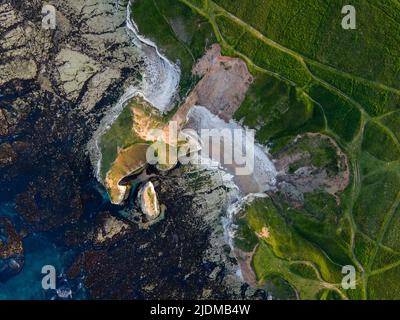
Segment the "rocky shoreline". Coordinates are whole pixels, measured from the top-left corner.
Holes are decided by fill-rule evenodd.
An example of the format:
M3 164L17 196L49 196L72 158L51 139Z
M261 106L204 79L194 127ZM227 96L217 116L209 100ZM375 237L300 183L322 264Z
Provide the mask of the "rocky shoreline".
M144 230L124 218L119 207L113 206L102 198L97 180L93 172L87 150L87 144L106 113L115 106L129 87L137 83L145 63L126 30L127 1L110 2L103 0L79 1L46 1L57 8L57 30L42 30L40 10L45 2L39 0L23 1L9 0L0 5L1 30L0 35L1 76L0 83L0 180L1 201L14 202L18 215L9 220L11 228L21 218L24 232L16 235L16 239L30 234L45 233L59 247L76 253L72 264L63 266L69 277L58 298L74 298L82 285L86 288L87 297L96 299L175 298L234 298L263 297L263 293L251 289L236 276L237 266L230 248L225 243L221 219L235 192L224 179L222 172L179 167L167 174L152 178L159 200L167 207L168 213L162 222ZM0 247L1 263L12 257L23 259L22 241L16 241L10 257L8 248ZM2 282L19 275L1 268L0 275Z

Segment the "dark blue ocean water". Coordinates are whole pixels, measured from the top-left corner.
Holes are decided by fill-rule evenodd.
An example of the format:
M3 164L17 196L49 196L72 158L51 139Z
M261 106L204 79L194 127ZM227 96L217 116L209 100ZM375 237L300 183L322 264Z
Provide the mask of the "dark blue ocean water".
M53 265L57 272L57 276L60 276L64 271L65 266L69 264L74 256L74 252L65 249L56 245L49 235L39 234L34 234L25 238L23 242L25 255L25 261L24 266L21 272L4 283L0 283L0 299L50 299L55 296L55 292L47 291L42 288L41 284L43 275L41 272L43 265ZM13 203L0 203L0 216L6 216L14 220L18 219Z

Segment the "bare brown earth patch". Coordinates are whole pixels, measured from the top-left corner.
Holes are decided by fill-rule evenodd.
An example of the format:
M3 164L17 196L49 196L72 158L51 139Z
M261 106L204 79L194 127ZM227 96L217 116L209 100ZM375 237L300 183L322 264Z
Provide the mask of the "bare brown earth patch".
M296 205L301 205L304 193L319 191L324 191L334 196L338 204L340 204L339 194L345 190L349 183L350 177L349 163L346 155L333 138L319 133L307 133L297 137L282 150L278 153L274 155L276 168L280 172L277 178L278 184L278 188L283 191L292 202ZM331 162L330 167L322 165L320 166L313 163L316 156L311 154L312 149L320 148L322 144L326 147L333 148L334 152L334 156L333 165ZM309 145L304 150L296 149L296 145L303 139L308 139ZM291 172L291 166L297 164L295 172Z
M247 91L253 80L252 76L249 72L245 63L241 59L224 56L221 55L221 48L219 44L214 44L197 63L192 70L193 75L198 76L202 78L195 87L186 99L185 103L181 106L172 119L176 121L180 125L186 121L187 115L193 105L200 105L205 107L215 114L226 121L229 121L244 99Z
M134 134L141 139L145 141L152 141L156 139L152 134L152 130L157 129L161 129L164 125L161 113L156 109L150 105L145 101L140 101L140 108L137 103L131 108L133 116L133 125L132 129Z

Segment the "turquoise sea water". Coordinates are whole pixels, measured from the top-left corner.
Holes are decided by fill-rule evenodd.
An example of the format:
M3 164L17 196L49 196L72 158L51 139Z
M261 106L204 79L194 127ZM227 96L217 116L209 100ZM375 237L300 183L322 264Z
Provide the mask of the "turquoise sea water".
M9 299L34 299L36 300L49 299L55 294L42 289L41 282L44 275L40 273L44 265L54 265L58 276L64 271L63 267L69 262L73 256L73 252L64 249L56 246L50 237L42 234L35 234L25 238L23 241L25 257L25 261L24 266L21 272L4 283L0 283L0 300ZM12 203L0 203L0 216L6 216L12 219L17 217Z

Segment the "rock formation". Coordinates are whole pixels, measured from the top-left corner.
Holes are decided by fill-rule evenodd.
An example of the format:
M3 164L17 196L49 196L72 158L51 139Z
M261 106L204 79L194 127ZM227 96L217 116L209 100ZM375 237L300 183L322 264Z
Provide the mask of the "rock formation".
M22 241L22 238L15 229L12 223L8 218L0 217L0 282L4 282L16 274L22 269L24 262L24 253Z
M156 191L155 191L153 183L149 181L143 185L139 191L138 196L138 200L142 211L145 215L146 217L149 221L154 220L160 215L161 211Z

